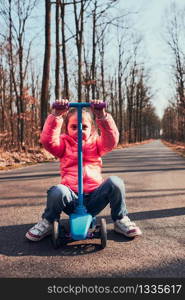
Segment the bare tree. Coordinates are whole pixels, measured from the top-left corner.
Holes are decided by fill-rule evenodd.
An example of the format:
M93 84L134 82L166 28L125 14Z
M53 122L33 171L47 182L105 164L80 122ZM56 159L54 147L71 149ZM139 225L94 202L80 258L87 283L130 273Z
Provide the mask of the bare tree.
M130 61L130 56L124 58L125 50L124 46L124 42L125 32L120 38L118 34L118 71L117 75L118 81L117 79L118 85L118 96L119 116L119 121L120 143L122 143L123 136L123 132L124 118L123 120L125 105L125 97L124 92L126 95L126 90L123 86L123 81L124 83L123 76L126 78L126 76L125 72L127 68ZM119 30L119 27L117 27L117 30ZM130 109L130 104L129 107Z
M8 58L10 73L10 91L11 99L14 91L16 98L17 120L17 135L18 145L21 149L24 145L24 137L25 117L26 105L24 97L25 79L27 74L31 45L31 40L29 43L28 49L26 52L24 47L25 43L25 39L26 25L37 2L37 0L21 1L20 0L16 1L8 0L1 3L1 10L2 10L5 22L8 26L9 31L8 40ZM10 102L10 110L11 112L12 99Z
M184 15L181 10L179 10L174 2L171 6L166 18L168 20L166 25L167 27L166 38L166 42L170 49L173 56L173 60L174 62L172 66L173 73L173 77L175 82L175 91L176 89L175 95L177 108L176 113L177 111L178 135L178 140L183 141L185 140L185 53L183 47L182 41L184 37L184 29L185 31L184 22Z
M76 37L76 43L78 62L78 101L81 102L82 100L82 59L83 41L84 23L84 18L85 4L86 0L81 0L80 3L80 9L78 14L77 4L76 0L73 0L74 10L75 21Z
M55 19L56 37L56 41L55 39L56 47L56 55L55 72L55 98L58 99L60 98L60 63L60 34L59 36L60 28L60 19L59 10L61 5L60 0L56 0L55 15Z
M41 128L43 127L45 120L47 116L49 99L49 93L50 73L50 68L51 48L51 4L50 0L45 0L45 49L44 58L43 73L42 80L41 99Z
M66 51L66 43L65 28L65 6L68 4L64 2L66 0L64 0L60 3L61 9L61 21L62 41L62 53L63 63L64 81L63 94L63 98L65 98L69 99L69 87L68 70L67 56Z
M94 3L94 7L92 13L92 46L92 54L91 71L91 78L93 82L92 87L92 99L95 99L96 97L95 93L95 89L96 71L96 49L97 45L96 36L97 17L97 0L95 0Z

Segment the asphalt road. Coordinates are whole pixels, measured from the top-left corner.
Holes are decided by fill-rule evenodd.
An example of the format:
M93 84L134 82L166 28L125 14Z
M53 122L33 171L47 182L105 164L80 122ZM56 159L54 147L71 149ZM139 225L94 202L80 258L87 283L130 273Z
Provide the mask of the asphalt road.
M25 233L40 217L45 206L46 189L60 182L58 162L45 163L10 171L0 171L0 185L1 189L0 200L0 278L20 278L70 277L106 277L110 278L123 277L138 277L150 278L154 277L185 278L185 160L164 145L159 140L148 144L113 151L104 158L103 176L106 178L111 175L119 175L126 183L126 202L130 218L139 225L143 233L141 237L130 239L114 233L113 226L110 216L110 208L108 207L100 214L106 218L108 230L108 245L104 250L100 250L98 239L91 242L77 242L55 250L49 237L37 243L27 241L24 237Z

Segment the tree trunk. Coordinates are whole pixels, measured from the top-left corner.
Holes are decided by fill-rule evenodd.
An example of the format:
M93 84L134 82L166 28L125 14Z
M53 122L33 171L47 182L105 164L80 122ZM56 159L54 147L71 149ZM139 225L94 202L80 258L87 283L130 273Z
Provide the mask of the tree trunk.
M104 102L106 99L105 84L104 68L104 39L102 36L101 47L100 51L101 69L101 78L102 94L102 98Z
M119 138L119 142L122 143L123 129L123 105L122 88L122 74L123 76L122 69L122 61L121 48L121 44L119 44L119 52L118 69L118 95L119 111L119 130L120 134Z
M77 13L77 8L76 4L77 4L75 0L73 0L74 8L75 21L76 31L76 42L78 61L78 101L81 102L82 100L82 54L83 44L83 40L84 14L84 0L81 0L81 4L79 16L78 18Z
M22 33L19 38L19 73L19 94L20 112L20 118L21 116L20 123L20 142L22 148L24 144L24 114L25 110L24 105L23 89L24 87L23 70L23 52L22 37Z
M56 0L56 6L55 19L56 37L56 41L55 39L56 45L56 56L55 73L55 99L60 99L61 95L60 90L60 39L59 34L60 20L59 16L60 0Z
M94 5L93 15L93 19L92 36L92 57L91 70L91 74L92 82L95 82L96 78L96 47L97 43L96 42L96 16L97 4L97 0L95 0ZM96 85L94 84L92 84L92 99L95 99L96 97Z
M45 18L45 51L44 58L43 75L42 80L41 99L41 130L43 127L44 123L47 116L48 111L49 95L49 85L50 73L50 69L51 45L51 32L50 34L51 26L51 5L50 0L45 0L45 13L46 11Z
M62 57L63 61L64 79L64 83L63 94L63 98L69 99L69 84L68 75L67 62L66 47L65 30L65 20L64 22L65 14L65 7L64 0L62 4L61 2L61 12L62 30Z

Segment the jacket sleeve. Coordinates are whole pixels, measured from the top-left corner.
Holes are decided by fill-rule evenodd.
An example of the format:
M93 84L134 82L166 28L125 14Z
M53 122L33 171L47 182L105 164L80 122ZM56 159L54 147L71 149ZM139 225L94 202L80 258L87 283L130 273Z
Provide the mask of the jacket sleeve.
M98 151L100 155L101 156L102 156L111 151L117 146L119 139L119 132L115 123L112 117L108 112L107 115L105 118L100 119L96 119L96 122L100 131L101 135L98 137L97 142Z
M55 117L54 115L50 114L47 118L44 125L40 138L40 141L46 150L56 157L62 157L63 154L65 149L65 145L61 135L61 129L63 122L63 118L61 117Z

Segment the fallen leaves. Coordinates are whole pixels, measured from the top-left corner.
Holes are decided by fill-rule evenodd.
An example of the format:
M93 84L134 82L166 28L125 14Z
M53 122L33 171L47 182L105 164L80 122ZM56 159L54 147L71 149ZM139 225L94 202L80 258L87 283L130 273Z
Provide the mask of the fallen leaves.
M174 143L169 142L164 140L161 141L165 144L165 145L169 147L174 151L181 155L183 157L185 157L185 143L180 142Z
M15 151L4 151L0 148L0 170L5 170L17 168L24 166L43 162L56 160L56 158L44 149L40 148L42 149L29 149L29 151L23 151L19 152Z

